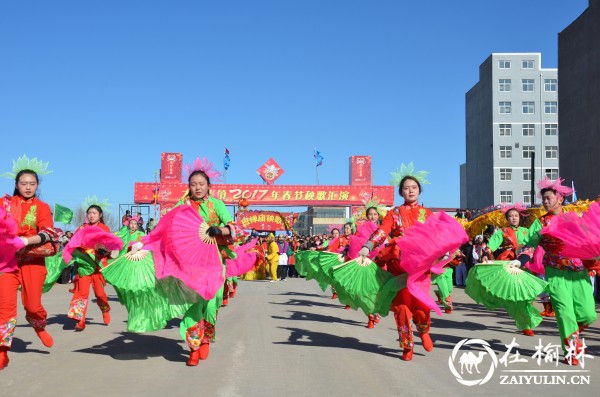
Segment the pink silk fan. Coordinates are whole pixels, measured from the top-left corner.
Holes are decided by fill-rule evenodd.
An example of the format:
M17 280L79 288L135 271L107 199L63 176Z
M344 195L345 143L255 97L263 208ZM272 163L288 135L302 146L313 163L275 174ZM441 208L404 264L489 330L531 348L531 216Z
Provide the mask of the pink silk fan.
M255 264L257 255L255 252L248 251L255 247L256 243L256 239L253 240L243 245L235 247L236 258L232 259L226 259L226 278L237 276L244 274L253 269Z
M412 295L440 315L441 311L429 294L431 283L431 279L428 274L429 271L439 275L443 270L443 266L450 261L452 257L442 260L438 260L448 253L453 253L463 244L468 241L468 237L464 229L459 223L444 212L440 212L429 216L424 223L416 223L411 227L407 229L403 237L399 239L397 243L401 250L401 265L408 273L407 286Z
M96 226L87 226L76 232L63 250L63 258L66 263L70 263L73 252L76 248L83 247L96 249L101 247L109 251L117 250L121 250L123 246L123 241L116 236L103 230Z
M205 299L212 299L224 283L224 271L217 245L215 239L207 234L208 225L194 208L183 205L172 210L170 220L167 224L162 237L162 243L158 246L160 261L155 261L156 275L159 279L171 276L179 279Z

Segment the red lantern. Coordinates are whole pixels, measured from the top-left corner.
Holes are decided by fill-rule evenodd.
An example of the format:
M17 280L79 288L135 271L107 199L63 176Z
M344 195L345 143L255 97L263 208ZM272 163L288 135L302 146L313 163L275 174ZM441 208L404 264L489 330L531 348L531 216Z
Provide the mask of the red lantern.
M243 199L239 202L239 206L244 208L249 206L249 204L248 200L244 198L245 199Z

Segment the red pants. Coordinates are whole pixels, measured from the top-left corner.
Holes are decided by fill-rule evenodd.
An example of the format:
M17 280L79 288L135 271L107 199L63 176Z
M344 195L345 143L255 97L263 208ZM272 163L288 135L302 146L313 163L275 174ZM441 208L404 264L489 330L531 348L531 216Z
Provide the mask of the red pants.
M103 313L111 310L108 302L108 298L104 290L105 281L103 276L97 269L96 272L88 276L79 276L75 284L75 291L73 295L68 313L68 317L78 320L85 319L88 303L90 284L91 284L97 300L97 303Z
M411 320L412 319L420 334L429 333L430 323L430 308L412 296L407 288L404 288L398 292L391 305L391 310L393 311L399 335L400 347L403 349L410 349L414 348L414 341Z
M45 266L41 264L22 264L16 272L4 273L0 275L0 346L6 346L10 347L16 323L17 311L17 297L19 285L21 288L21 298L26 314L26 320L37 330L43 330L47 323L47 313L43 306L41 301L43 285L46 277L47 271Z

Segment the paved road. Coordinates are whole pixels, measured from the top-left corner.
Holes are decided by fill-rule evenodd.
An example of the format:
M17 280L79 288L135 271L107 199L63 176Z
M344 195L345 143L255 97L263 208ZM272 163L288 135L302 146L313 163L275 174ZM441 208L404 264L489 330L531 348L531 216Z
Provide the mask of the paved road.
M74 322L65 316L70 296L67 285L58 285L43 298L50 317L49 332L54 336L55 346L51 349L45 348L28 325L18 325L9 367L0 373L0 396L175 396L328 396L396 396L408 392L412 396L464 395L491 396L515 392L523 396L596 396L600 382L600 334L597 322L584 336L591 355L578 373L548 372L575 369L562 364L538 363L532 358L539 338L546 345L559 343L555 320L544 320L533 338L516 333L513 321L502 312L490 312L475 304L459 289L453 293L456 309L452 315L433 316L432 337L436 347L432 353L426 353L418 342L412 362L401 362L393 316L386 317L372 330L366 329L366 318L362 313L347 310L311 281L293 279L286 282L240 282L238 296L220 311L217 329L217 343L213 344L209 359L192 368L186 367L187 347L178 334L178 321L173 321L167 329L151 334L126 333L126 312L116 299L114 291L109 287L113 322L108 326L103 325L99 309L94 304L89 311L89 324L84 332L74 332ZM529 362L492 366L492 354L486 352L477 368L471 366L472 376L464 366L462 376L465 381L489 378L484 384L469 386L461 385L449 369L449 360L457 343L466 338L487 340L491 351L499 360L514 337L520 345L516 350ZM590 385L500 385L503 379L514 382L590 382ZM458 349L452 363L460 375L459 358L478 344L474 343Z

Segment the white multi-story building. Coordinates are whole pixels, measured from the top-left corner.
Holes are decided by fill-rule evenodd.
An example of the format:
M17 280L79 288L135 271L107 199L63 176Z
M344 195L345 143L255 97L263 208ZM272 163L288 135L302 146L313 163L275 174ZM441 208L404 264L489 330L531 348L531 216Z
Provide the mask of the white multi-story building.
M541 53L494 53L480 65L479 82L466 93L466 164L462 166L466 172L461 172L461 206L468 208L482 208L503 203L531 202L532 182L537 182L546 175L555 180L558 174L558 69L541 69ZM532 157L534 157L534 166L532 169Z

